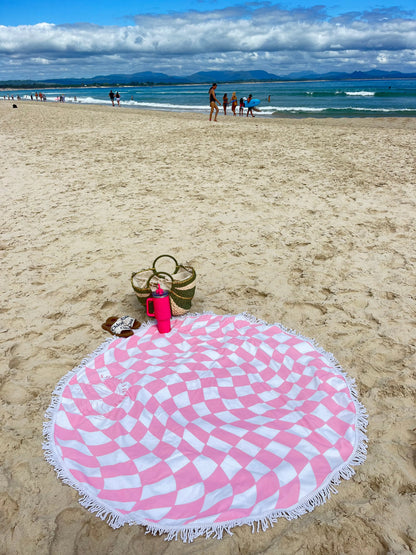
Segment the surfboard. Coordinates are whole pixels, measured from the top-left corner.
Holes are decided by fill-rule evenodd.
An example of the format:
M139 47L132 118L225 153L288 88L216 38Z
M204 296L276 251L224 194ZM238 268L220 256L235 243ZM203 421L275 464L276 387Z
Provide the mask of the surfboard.
M260 104L260 100L258 99L251 99L251 100L248 104L246 100L244 103L246 108L252 108Z

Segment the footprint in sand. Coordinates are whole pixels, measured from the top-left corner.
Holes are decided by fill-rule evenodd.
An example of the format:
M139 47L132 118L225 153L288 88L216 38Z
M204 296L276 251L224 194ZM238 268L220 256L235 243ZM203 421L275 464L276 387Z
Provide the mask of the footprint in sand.
M109 527L107 523L96 519L84 509L72 508L68 508L60 512L55 519L55 529L50 552L57 553L61 555L74 553L75 545L77 553L99 553L120 552L114 546L116 545L118 533ZM126 550L125 553L133 553L132 551ZM142 552L142 546L137 553Z
M327 310L325 307L317 303L308 302L304 303L285 302L284 307L287 313L291 314L291 320L294 321L304 322L306 320L316 321L322 317L322 315L326 314Z
M0 496L0 503L2 518L1 517L2 524L2 528L4 531L13 529L17 520L17 515L19 511L19 507L18 503L9 496L7 492L3 492Z
M103 310L107 311L108 310L113 309L118 306L118 303L111 301L107 300L101 305L100 309Z
M69 553L67 546L71 545L73 546L78 535L85 524L86 515L85 510L75 508L73 509L66 509L60 512L55 519L55 529L51 552L54 553Z
M2 400L6 403L14 405L22 405L28 402L37 394L31 389L29 383L26 388L21 385L15 380L11 378L5 378L0 388L0 396Z
M85 324L81 324L77 326L70 327L59 332L54 335L53 340L62 342L63 341L67 341L69 340L72 345L81 345L85 340L88 336L92 326Z

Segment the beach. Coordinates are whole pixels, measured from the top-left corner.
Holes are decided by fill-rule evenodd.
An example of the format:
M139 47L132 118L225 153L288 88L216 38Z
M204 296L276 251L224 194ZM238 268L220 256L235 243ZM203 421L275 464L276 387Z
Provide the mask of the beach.
M0 545L1 554L192 554L339 554L408 553L416 551L416 426L415 421L416 279L415 219L416 213L416 118L290 119L219 116L218 123L209 122L207 114L158 112L75 104L19 102L17 110L4 100L0 104L2 232L0 240L2 292L0 338L3 353L1 366ZM316 342L333 355L355 383L369 417L367 459L324 505L295 520L280 519L271 529L252 533L251 526L236 527L221 540L199 538L190 544L164 541L164 537L147 534L141 525L114 529L78 504L79 493L58 479L42 450L42 425L57 382L109 337L100 325L110 316L128 314L142 321L148 320L130 285L131 273L150 266L156 256L168 253L196 268L197 286L192 311L231 314L246 312L268 323L279 322Z

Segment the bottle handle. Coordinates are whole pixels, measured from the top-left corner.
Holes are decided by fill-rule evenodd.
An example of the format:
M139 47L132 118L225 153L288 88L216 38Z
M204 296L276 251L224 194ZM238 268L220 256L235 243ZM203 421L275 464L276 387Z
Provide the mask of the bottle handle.
M147 315L151 317L155 317L154 308L154 301L152 297L148 297L146 301L146 309ZM149 303L153 303L153 313L150 313L149 310Z

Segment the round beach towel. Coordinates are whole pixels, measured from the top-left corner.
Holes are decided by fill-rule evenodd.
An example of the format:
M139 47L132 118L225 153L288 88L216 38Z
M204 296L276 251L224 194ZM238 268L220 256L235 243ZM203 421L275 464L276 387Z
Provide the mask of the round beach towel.
M357 398L352 380L346 376L333 357L305 338L276 325L269 325L245 314L239 316L202 314L173 318L171 332L161 335L154 323L146 323L129 338L111 338L86 360L63 378L56 388L45 425L45 454L61 479L82 493L80 503L116 528L125 524L141 524L154 533L167 533L167 539L179 538L188 542L202 534L219 538L234 526L245 524L265 528L279 517L296 518L325 501L341 479L354 475L353 466L364 461L366 449L366 412Z

